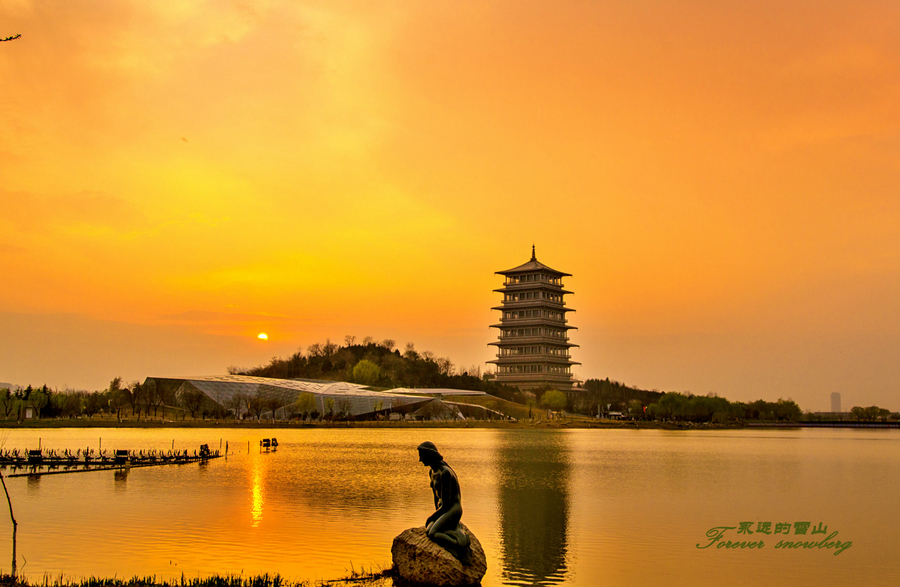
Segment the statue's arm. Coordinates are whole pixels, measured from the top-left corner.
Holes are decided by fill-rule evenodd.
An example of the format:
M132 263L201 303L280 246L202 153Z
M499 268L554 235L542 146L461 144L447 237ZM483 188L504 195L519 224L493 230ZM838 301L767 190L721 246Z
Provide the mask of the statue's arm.
M432 489L434 502L434 506L436 511L430 515L426 521L426 527L430 526L441 514L440 507L440 496L437 490L434 486L434 478L435 474L432 472L430 474L432 481Z
M444 512L449 511L452 506L457 502L457 492L455 486L456 484L452 474L449 472L445 472L441 478L441 485L442 505L441 509Z

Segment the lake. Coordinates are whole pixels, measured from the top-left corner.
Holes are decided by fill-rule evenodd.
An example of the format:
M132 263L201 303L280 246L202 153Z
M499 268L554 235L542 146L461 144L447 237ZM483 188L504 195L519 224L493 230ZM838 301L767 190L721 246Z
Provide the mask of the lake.
M227 442L232 454L208 463L6 479L18 523L19 570L34 580L44 575L193 577L216 573L277 573L294 580L342 577L351 568L389 566L391 539L406 528L422 525L433 509L427 469L417 462L416 445L427 439L435 443L458 475L463 493L464 522L482 542L489 560L484 586L515 585L896 585L900 579L900 564L896 555L900 541L900 431L836 429L685 431L630 430L406 429L193 429L187 430L78 428L5 431L5 448L75 448L195 450L204 442L214 449ZM5 512L0 515L0 569L9 572L11 526ZM775 548L780 541L821 543L828 537L844 548ZM259 453L260 438L278 437L278 452ZM763 542L762 548L717 548L727 541ZM708 530L730 527L709 549Z

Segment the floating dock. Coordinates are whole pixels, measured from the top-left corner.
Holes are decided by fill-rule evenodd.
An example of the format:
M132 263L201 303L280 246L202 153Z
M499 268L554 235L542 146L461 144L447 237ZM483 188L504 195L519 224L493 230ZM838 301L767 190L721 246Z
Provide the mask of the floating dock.
M13 472L5 477L16 477L110 470L200 462L204 462L221 456L218 450L211 452L205 444L191 454L186 451L159 451L155 450L143 451L116 450L111 453L105 450L96 453L93 449L78 449L74 453L67 449L62 451L38 449L21 451L17 449L6 451L0 451L0 468L11 467Z

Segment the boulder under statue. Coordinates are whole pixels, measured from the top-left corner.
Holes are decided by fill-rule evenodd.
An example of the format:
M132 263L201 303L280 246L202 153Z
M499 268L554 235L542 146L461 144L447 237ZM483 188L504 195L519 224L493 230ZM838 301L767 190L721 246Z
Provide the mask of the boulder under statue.
M425 526L406 530L394 539L392 547L393 566L396 576L412 584L448 586L479 585L487 569L486 557L479 541L461 521L462 511L461 493L458 479L452 468L446 463L433 442L424 442L418 446L419 461L429 468L430 483L434 498L435 510L426 520Z

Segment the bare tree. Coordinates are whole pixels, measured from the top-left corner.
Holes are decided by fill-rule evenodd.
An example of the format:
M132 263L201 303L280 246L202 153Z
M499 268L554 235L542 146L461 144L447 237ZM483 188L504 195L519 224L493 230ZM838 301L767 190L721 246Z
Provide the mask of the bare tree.
M256 392L247 402L247 410L258 420L260 419L261 415L265 408L266 397L264 398L261 391L258 388Z
M136 409L139 414L143 405L144 406L147 400L148 393L148 389L138 381L133 381L131 384L132 412L133 417Z
M340 398L336 403L336 414L337 418L342 419L348 418L350 416L352 408L352 404L349 398Z
M158 385L151 385L147 391L146 400L148 408L148 413L150 408L152 408L154 417L156 416L158 408L164 404L164 396Z
M439 368L439 373L449 376L453 374L453 368L454 366L451 360L447 357L441 357L435 360Z
M187 389L181 395L180 400L184 408L188 410L192 418L196 417L197 413L199 413L203 403L204 398L204 394L198 390L194 389Z
M226 406L229 409L233 412L235 419L239 418L250 397L244 393L240 392L235 394L227 401Z
M356 340L356 336L347 334L349 335L345 335L344 339L345 343L346 346L349 347L354 345Z
M269 398L264 400L263 404L265 409L271 411L273 422L275 419L275 411L281 406L282 402L279 398L273 396Z

